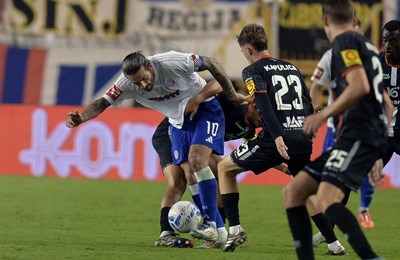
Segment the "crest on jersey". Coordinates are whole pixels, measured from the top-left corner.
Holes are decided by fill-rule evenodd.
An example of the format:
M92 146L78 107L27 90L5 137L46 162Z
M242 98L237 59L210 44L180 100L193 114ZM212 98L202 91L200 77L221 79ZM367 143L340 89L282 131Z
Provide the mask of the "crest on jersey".
M168 79L165 84L166 84L166 86L170 88L174 86L175 85L175 81L172 79Z
M341 50L341 55L345 64L345 65L347 68L355 65L362 65L362 62L358 51L354 49L347 49L342 51Z
M246 87L251 97L253 95L256 90L255 85L255 84L252 78L248 78L247 80L246 78L245 84L246 82Z

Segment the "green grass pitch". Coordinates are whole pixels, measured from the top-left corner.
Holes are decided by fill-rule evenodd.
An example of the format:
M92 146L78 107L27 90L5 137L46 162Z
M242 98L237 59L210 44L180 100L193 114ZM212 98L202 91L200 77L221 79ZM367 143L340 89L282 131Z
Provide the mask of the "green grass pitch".
M159 234L159 204L166 188L165 183L145 182L45 178L8 176L0 176L0 259L186 259L195 260L244 259L248 260L257 259L296 259L281 197L281 187L249 186L241 185L240 211L242 224L248 234L249 241L232 253L223 253L215 249L193 249L155 248L154 243ZM377 227L365 232L375 251L387 260L400 258L400 190L384 190L378 189L374 197L371 211ZM340 240L350 253L345 259L358 259L355 253L350 247L339 230L335 231ZM333 259L326 255L327 248L325 244L315 249L316 259ZM359 194L352 194L349 206L354 213L358 210Z

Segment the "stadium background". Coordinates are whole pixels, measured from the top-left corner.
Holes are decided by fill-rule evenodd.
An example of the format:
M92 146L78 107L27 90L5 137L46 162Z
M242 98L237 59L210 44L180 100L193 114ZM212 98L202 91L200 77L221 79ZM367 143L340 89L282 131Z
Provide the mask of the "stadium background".
M151 136L162 115L139 106L133 102L125 102L122 108L112 108L98 118L72 130L65 127L66 113L81 108L102 95L113 83L119 74L120 61L131 51L142 50L147 55L170 50L199 53L219 59L238 88L242 86L241 71L247 64L240 52L235 38L242 26L248 23L259 23L264 25L269 35L269 46L273 56L289 60L299 67L307 82L319 58L329 46L323 31L321 17L321 1L305 0L288 1L280 0L253 1L249 0L168 0L164 1L138 0L65 0L61 1L43 0L32 1L16 0L0 0L0 175L54 176L64 178L78 178L164 181L156 154L151 145ZM356 14L362 23L362 28L376 46L381 46L381 28L386 20L400 18L399 0L376 1L375 0L355 1ZM282 185L288 181L289 177L272 170L255 179L251 173L240 176L241 183L268 185ZM395 155L385 170L387 177L383 188L400 188L400 159ZM321 129L315 143L314 156L320 152L324 129ZM226 144L226 151L233 149L240 141ZM211 75L203 74L207 79Z

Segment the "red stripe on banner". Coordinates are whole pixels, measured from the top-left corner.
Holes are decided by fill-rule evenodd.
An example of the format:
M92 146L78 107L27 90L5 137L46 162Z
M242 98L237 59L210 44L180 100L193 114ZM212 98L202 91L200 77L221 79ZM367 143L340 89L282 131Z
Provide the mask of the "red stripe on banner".
M43 49L31 49L29 53L27 64L27 69L25 83L24 97L23 102L26 104L40 104L40 98L42 82L44 70L44 64L47 53L47 51Z
M0 45L0 81L0 104L2 101L3 92L4 84L4 71L6 62L7 48L6 46L2 45Z

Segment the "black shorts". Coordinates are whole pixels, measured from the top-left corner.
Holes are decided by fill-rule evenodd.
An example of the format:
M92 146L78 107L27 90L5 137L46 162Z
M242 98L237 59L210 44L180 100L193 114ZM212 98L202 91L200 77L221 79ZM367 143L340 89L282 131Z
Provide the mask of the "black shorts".
M393 137L388 137L386 150L385 151L382 157L384 165L386 165L389 161L394 153L400 155L400 135L396 135Z
M286 163L290 172L293 176L297 174L310 160L311 153L297 153L291 154L289 150L290 160L284 159L279 153L276 148L275 142L271 141L272 142L261 142L258 138L244 143L235 149L230 155L231 159L237 166L246 170L252 171L257 175L269 169L279 165L283 163ZM310 145L309 143L304 145Z
M160 160L160 164L162 168L163 169L169 165L174 163L173 162L173 161L171 153L171 140L169 134L169 128L170 124L168 120L168 118L164 118L157 127L153 135L152 140L152 144L158 155Z
M378 149L367 145L358 140L340 139L334 144L333 148L324 153L318 158L307 165L304 169L309 174L318 182L324 181L333 184L342 190L346 195L351 190L355 191L358 190L364 181L375 162L381 155L385 147Z

